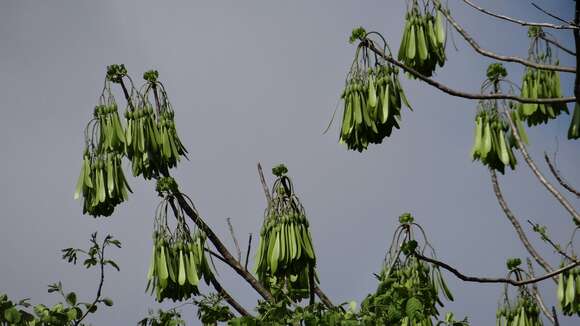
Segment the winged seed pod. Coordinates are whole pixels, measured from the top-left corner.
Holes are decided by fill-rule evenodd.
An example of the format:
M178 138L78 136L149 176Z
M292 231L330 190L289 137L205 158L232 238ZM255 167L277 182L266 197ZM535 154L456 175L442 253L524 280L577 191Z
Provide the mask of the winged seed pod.
M74 198L78 199L83 198L83 214L88 214L95 217L102 216L110 216L117 205L128 199L128 194L131 190L124 175L121 164L121 160L126 148L126 141L123 128L119 118L114 97L110 91L110 83L106 81L99 103L94 110L93 119L89 121L85 130L85 147L82 164L75 191Z
M256 264L254 269L261 283L270 288L285 287L290 298L297 301L308 297L312 286L311 282L316 282L316 276L314 270L316 263L316 258L310 233L308 229L309 225L303 208L293 190L292 181L285 174L287 170L276 168L272 171L279 176L274 183L272 191L272 200L266 211L266 216L260 234L260 238L256 256Z
M440 4L434 4L427 2L424 6L419 4L419 0L413 0L405 16L405 23L398 55L398 59L408 66L416 70L423 75L429 77L431 77L437 66L443 67L446 59L445 52L445 27L444 29L441 10L447 10L440 7Z
M157 301L161 302L165 299L170 299L174 301L182 301L190 298L200 293L198 288L199 282L202 278L208 284L213 276L205 254L206 240L205 234L198 230L191 232L185 221L181 209L179 209L176 217L177 223L175 230L169 230L167 222L167 210L170 199L166 198L158 206L153 237L153 247L147 275L147 285L146 290L155 295Z
M521 97L536 99L554 99L562 97L559 72L548 70L543 70L530 67L526 67L522 82L521 93ZM548 104L528 103L521 104L520 116L531 126L546 123L553 119L557 118L562 112L569 113L566 103L552 103ZM531 41L528 60L541 64L549 64L558 65L559 61L552 56L552 51L549 42L543 38L544 34L543 30L539 27L532 26L528 31Z
M476 123L474 138L474 143L471 152L472 160L479 160L482 164L500 172L505 174L505 167L508 166L513 170L517 163L513 150L517 146L508 125L494 108L492 102L480 102L479 109L475 119ZM515 123L518 128L517 132L527 143L527 136L517 113L510 112Z
M557 296L558 303L564 315L569 316L576 314L580 317L580 268L574 268L558 275ZM565 264L561 264L562 268Z

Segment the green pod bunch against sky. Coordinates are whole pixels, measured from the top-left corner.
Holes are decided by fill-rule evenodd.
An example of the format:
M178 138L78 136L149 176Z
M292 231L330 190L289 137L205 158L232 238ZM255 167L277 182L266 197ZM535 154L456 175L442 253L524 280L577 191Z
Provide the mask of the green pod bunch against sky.
M190 235L182 233L180 237L178 232L171 234L162 230L156 230L154 233L154 243L152 251L150 263L147 274L147 283L146 292L154 294L157 301L161 302L166 299L170 299L173 301L183 301L199 294L199 282L203 278L208 285L213 274L206 259L205 250L205 237L201 232L197 231Z
M412 0L405 16L405 23L397 58L407 66L413 68L424 76L431 77L438 66L442 68L446 60L445 50L446 32L444 24L444 17L441 10L447 10L439 5L428 2L426 6L420 5L418 0Z
M540 310L534 298L528 293L527 290L519 290L520 292L514 302L504 300L502 304L498 308L496 314L496 326L542 326L543 324L542 320L540 317Z
M307 219L303 208L298 199L293 192L291 180L286 176L281 174L274 183L272 194L272 201L268 208L260 234L260 238L256 255L254 271L257 275L260 282L268 288L284 287L289 297L296 301L309 297L311 287L317 278L315 274L316 257Z
M580 316L580 268L577 267L567 271L558 275L558 280L556 292L559 307L560 307L564 315L569 316L576 315Z
M560 79L560 73L556 71L538 69L531 67L526 67L522 80L521 91L521 97L533 99L557 99L563 97ZM520 109L520 116L527 122L528 126L533 126L547 123L556 118L564 112L569 113L566 103L522 103ZM528 35L531 39L528 60L539 64L558 65L560 61L553 54L550 44L545 38L545 34L541 27L533 26L529 28Z
M343 101L343 114L339 142L346 145L349 150L355 150L361 152L367 149L369 144L377 144L382 143L383 139L390 136L394 128L400 129L401 109L403 104L411 108L398 78L398 69L390 64L382 64L372 68L351 70L344 90L341 97Z
M141 175L146 179L150 179L167 171L162 164L161 155L161 138L156 120L155 111L152 106L146 105L133 110L126 111L125 116L127 120L126 138L127 144L127 156L132 164L132 170L133 176L137 176Z
M92 157L86 150L84 156L80 174L77 183L77 187L75 193L75 199L79 199L82 193L83 200L83 214L88 214L95 217L102 216L110 216L113 212L116 205L128 200L128 194L131 190L125 178L121 164L121 154L114 153L104 154L97 157Z
M471 152L471 159L480 161L483 165L500 172L504 175L506 166L514 170L517 163L513 149L518 147L507 122L498 113L496 109L480 109L476 116L475 121L474 141ZM513 114L510 112L517 128L517 132L525 143L527 140L527 135L517 113Z

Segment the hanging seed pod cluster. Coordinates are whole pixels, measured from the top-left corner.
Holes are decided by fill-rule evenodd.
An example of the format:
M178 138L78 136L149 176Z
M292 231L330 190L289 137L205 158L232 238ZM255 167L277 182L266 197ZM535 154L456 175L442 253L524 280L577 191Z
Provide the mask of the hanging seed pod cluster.
M145 84L138 92L123 65L112 65L107 67L107 74L104 87L97 105L94 110L93 117L85 129L85 147L81 169L74 196L75 200L83 196L83 213L95 216L110 216L117 205L128 199L128 194L131 190L126 180L122 167L122 159L125 155L131 162L133 176L143 175L147 180L165 174L180 161L181 156L186 156L187 151L179 139L175 126L173 111L163 84L157 80L159 74L155 71L149 71L144 74ZM119 119L118 106L111 90L111 84L120 84L129 100L125 114L127 123L125 128ZM123 82L123 78L130 80L131 92L127 91ZM155 99L156 110L151 102L151 96Z
M174 112L169 101L163 84L157 80L158 76L157 71L148 71L143 76L146 81L142 92L137 92L138 96L135 102L139 105L133 110L128 110L125 114L127 121L127 157L132 161L132 171L134 176L143 175L147 180L166 173L171 168L176 166L182 156L186 156L187 152L179 138L175 127ZM157 110L153 108L150 97L154 97Z
M555 71L538 69L531 67L526 67L522 83L521 97L535 99L554 99L562 97L559 73ZM545 123L557 117L563 112L569 113L565 103L542 104L534 103L522 103L520 115L531 126ZM529 51L529 55L528 60L540 64L545 64L558 65L558 60L553 55L549 42L542 38L545 34L541 27L534 26L529 28L528 35L532 39Z
M198 285L202 277L208 285L213 274L210 268L205 254L206 244L206 238L204 233L198 230L191 231L185 221L184 214L181 208L172 202L173 198L165 198L158 207L155 222L153 237L154 244L147 276L148 281L146 290L155 295L158 302L168 299L175 301L182 301L199 294ZM175 229L172 233L167 222L167 215L168 205L175 209L177 224Z
M110 82L105 80L105 85L100 97L98 105L94 109L93 119L89 121L85 129L85 146L80 174L78 179L74 196L75 199L83 198L83 214L88 214L94 216L110 216L117 205L128 199L128 194L131 190L126 180L121 164L125 149L126 141L123 128L119 118L117 105L110 89Z
M559 274L557 288L557 299L560 307L565 315L570 316L576 314L580 317L580 268L575 268Z
M376 324L387 325L433 325L437 323L432 320L439 317L438 306L443 306L440 297L441 293L447 300L453 300L453 296L446 284L438 267L431 267L414 255L415 251L423 254L428 249L432 250L426 238L422 239L424 244L420 246L418 241L414 240L412 229L417 228L420 234L424 234L421 227L414 223L414 218L408 213L404 213L399 219L401 224L395 232L392 243L388 251L381 271L377 277L380 283L375 293L369 296L363 301L361 309L376 316ZM384 307L389 307L387 311Z
M413 0L408 2L408 8L405 18L405 25L401 42L397 58L407 66L412 68L423 75L429 77L433 74L438 64L442 68L446 60L445 51L445 29L441 10L447 10L440 7L439 3L429 1L420 5L418 0Z
M503 305L499 307L496 313L496 325L501 326L519 326L523 325L530 326L542 326L543 324L540 315L540 310L535 300L528 292L519 296L515 302L510 303L509 301L505 301Z
M285 166L279 165L273 169L274 174L278 177L274 183L272 193L272 199L265 213L265 219L261 230L259 243L257 251L255 271L260 281L266 286L271 288L287 286L286 290L289 297L297 301L308 297L316 277L314 270L316 263L316 258L309 229L309 224L303 207L295 194L291 180L286 174L287 170Z
M495 103L486 101L480 103L480 107L475 119L476 124L475 129L474 142L471 154L473 160L478 160L483 164L504 174L506 165L513 170L517 163L514 153L514 149L517 145L508 124L494 106ZM527 144L527 136L522 122L517 111L508 111L517 127L517 132L522 140Z
M403 104L411 108L399 80L399 73L398 68L374 56L370 56L362 41L358 46L354 60L347 77L345 87L341 95L344 105L339 143L345 144L349 150L356 150L360 152L367 149L369 143L374 144L382 143L383 139L391 135L393 128L399 129L401 120L401 109ZM367 40L365 35L362 39Z
M515 300L510 300L508 284L505 283L500 304L496 313L496 325L501 326L520 326L522 325L539 326L543 325L540 315L540 309L530 289L526 286L521 286L517 288L517 294ZM509 258L506 264L509 271L506 278L509 279L514 276L518 280L533 277L520 268L521 262L520 258Z

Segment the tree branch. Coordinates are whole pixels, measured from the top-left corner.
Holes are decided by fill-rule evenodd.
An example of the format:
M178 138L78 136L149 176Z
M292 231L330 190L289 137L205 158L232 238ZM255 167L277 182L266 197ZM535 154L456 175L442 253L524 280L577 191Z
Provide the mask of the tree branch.
M249 257L251 249L252 237L252 233L249 233L248 243L245 260L244 266L244 270L245 268L247 271L247 266L249 261Z
M532 286L533 294L540 308L548 320L554 325L555 321L554 317L546 306L535 282ZM531 260L528 258L526 259L527 263L529 272L531 277L534 278L536 277L534 272L533 267Z
M494 192L496 196L500 206L504 212L507 218L513 226L520 240L528 252L541 267L547 272L552 272L553 268L549 264L535 249L527 237L521 225L513 213L508 206L506 201L501 191L497 177L496 172L490 169L491 180L493 187Z
M536 4L532 2L531 5L543 13L557 20L566 24L573 25L573 26L578 27L577 24L571 23L558 16L553 14L542 8Z
M361 46L365 46L388 62L398 67L411 74L422 81L436 88L449 95L468 99L483 100L491 100L496 99L511 100L523 103L559 103L576 102L576 97L566 97L551 99L532 99L498 93L488 94L480 94L463 92L452 89L436 81L421 74L413 68L409 67L398 61L391 56L386 55L383 50L377 47L372 40L367 39L361 42Z
M575 262L568 265L557 270L555 270L540 277L535 278L531 278L519 281L511 279L503 278L493 278L479 277L467 276L463 274L456 269L445 263L432 258L426 257L416 252L414 254L417 258L433 264L443 268L454 274L457 277L462 280L467 282L484 283L500 283L509 284L515 286L519 286L536 283L553 277L559 274L567 271L579 265L580 265L580 262Z
M274 301L274 299L270 292L250 273L242 267L238 261L234 258L211 228L207 225L193 208L189 204L182 194L178 192L173 194L185 212L192 221L205 233L227 264L235 270L237 274L241 276L247 282L265 299L269 301Z
M567 48L555 40L548 38L544 36L541 36L539 37L547 42L552 44L563 51L573 56L576 56L576 52Z
M534 174L537 178L545 187L570 214L573 218L576 224L580 224L580 216L573 206L569 202L544 176L540 171L530 156L525 147L518 132L514 122L510 114L505 114L506 117L513 135L525 161L528 165Z
M329 308L333 308L334 306L334 305L331 301L321 289L316 285L315 284L314 291L321 301Z
M210 279L210 280L213 286L229 305L235 309L241 316L251 316L230 294L225 290L217 280L213 274L212 275Z
M484 56L492 58L498 60L506 62L513 62L521 64L527 66L536 68L541 69L565 72L574 73L576 72L576 69L572 67L566 67L554 65L549 65L539 64L519 57L513 56L509 56L499 55L483 48L461 27L447 11L443 10L441 12L455 29L467 42L476 52ZM578 31L575 28L574 31Z
M81 321L83 321L100 300L101 296L102 289L104 282L104 258L105 242L104 240L99 254L100 274L100 280L95 298L90 306L91 307L87 307L85 312L80 318L76 320L74 325L76 326L80 325Z
M560 184L567 190L573 194L580 198L580 192L574 188L569 184L561 177L560 173L554 166L550 160L546 152L544 152L544 157L548 165L550 170Z
M558 25L547 23L538 23L525 21L513 18L500 14L494 13L479 6L469 0L463 0L463 2L475 9L485 14L504 20L524 26L535 26L547 28L560 29L577 29L580 27L570 24L567 21L565 25Z
M227 220L228 228L229 230L234 243L234 245L236 249L238 260L239 261L241 262L241 251L237 238L236 238L232 223L230 218L225 219Z
M262 186L265 196L267 200L268 205L269 205L272 199L270 194L269 189L265 180L265 179L262 168L260 163L258 161L257 166L259 176Z

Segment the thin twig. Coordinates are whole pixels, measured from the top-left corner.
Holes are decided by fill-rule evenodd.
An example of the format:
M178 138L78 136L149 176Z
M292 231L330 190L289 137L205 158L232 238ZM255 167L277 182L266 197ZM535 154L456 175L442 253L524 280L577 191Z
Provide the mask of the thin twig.
M567 48L561 44L557 41L550 38L548 38L544 36L541 36L539 37L547 42L552 44L563 51L573 56L576 56L576 52Z
M259 176L262 186L265 196L267 200L268 205L269 205L272 199L270 194L269 189L265 180L265 179L262 168L260 163L258 161L257 166Z
M252 237L252 233L249 233L248 245L247 248L245 260L244 267L247 271L248 261L249 263L249 257L251 249Z
M569 202L544 176L534 162L528 152L523 143L512 118L511 114L505 114L506 117L515 140L520 151L525 161L540 182L556 199L570 214L573 218L576 224L580 224L580 216L573 206Z
M578 29L579 27L572 24L566 22L566 25L556 25L548 23L538 23L525 21L518 19L513 18L503 15L492 12L477 5L469 0L463 0L466 4L479 11L488 15L504 20L518 24L524 26L536 26L548 28L559 29Z
M104 240L99 254L100 274L100 280L99 284L95 298L92 303L87 309L80 319L76 320L74 325L76 326L80 325L81 321L85 319L87 316L100 300L101 299L101 295L102 289L104 282L104 258L105 242Z
M560 171L555 168L546 152L544 152L544 157L548 165L550 170L559 183L567 190L573 194L580 198L580 192L573 187L569 184L561 177L560 172Z
M399 67L424 82L452 96L470 99L481 100L491 100L496 99L513 100L522 103L559 103L576 102L576 97L565 97L550 99L532 99L498 93L488 94L480 94L463 92L452 89L436 81L421 74L413 68L409 67L398 61L391 56L385 54L382 49L376 46L373 41L368 39L361 43L361 46L365 46L388 62L392 63L394 65Z
M550 65L540 64L524 59L520 57L499 55L491 51L484 49L467 33L463 27L460 26L450 14L448 11L442 10L441 12L455 29L467 42L475 51L484 56L492 58L498 60L506 62L513 62L518 63L523 65L540 69L558 71L564 72L575 73L576 69L573 67L567 67L555 65Z
M495 278L479 277L467 276L463 274L456 269L445 263L432 258L427 257L415 252L415 256L420 259L436 265L445 269L452 273L457 277L462 280L467 282L484 283L500 283L509 284L515 286L519 286L536 283L553 277L565 272L579 265L580 265L580 262L574 262L568 265L557 270L555 270L540 277L532 278L527 279L519 281L511 279L503 278Z
M490 169L491 180L494 192L499 204L501 208L504 212L507 218L513 226L520 240L528 252L541 267L547 272L553 271L553 269L547 261L538 253L529 240L526 235L518 220L509 207L501 191L497 177L496 172Z
M542 8L536 4L532 2L531 5L543 13L557 20L566 24L573 25L574 25L573 23L569 22L558 16L553 14ZM576 28L579 26L575 26Z
M229 229L231 237L232 237L236 250L238 258L238 261L241 262L241 251L237 238L236 238L233 226L231 222L231 218L227 218L228 229Z
M554 324L555 326L559 326L559 323L555 307L556 306L552 306L552 313L554 320Z
M532 288L534 296L540 308L548 320L553 324L555 323L555 322L554 318L549 310L546 306L541 296L536 283L534 283L533 285L532 283ZM533 268L532 261L528 258L526 259L527 263L529 272L531 277L535 279L535 274Z
M542 234L542 240L543 240L549 244L554 250L565 258L566 258L571 261L577 261L576 259L572 257L567 254L556 244L549 238L544 234ZM537 226L539 225L529 220L528 221L528 222L533 228Z

